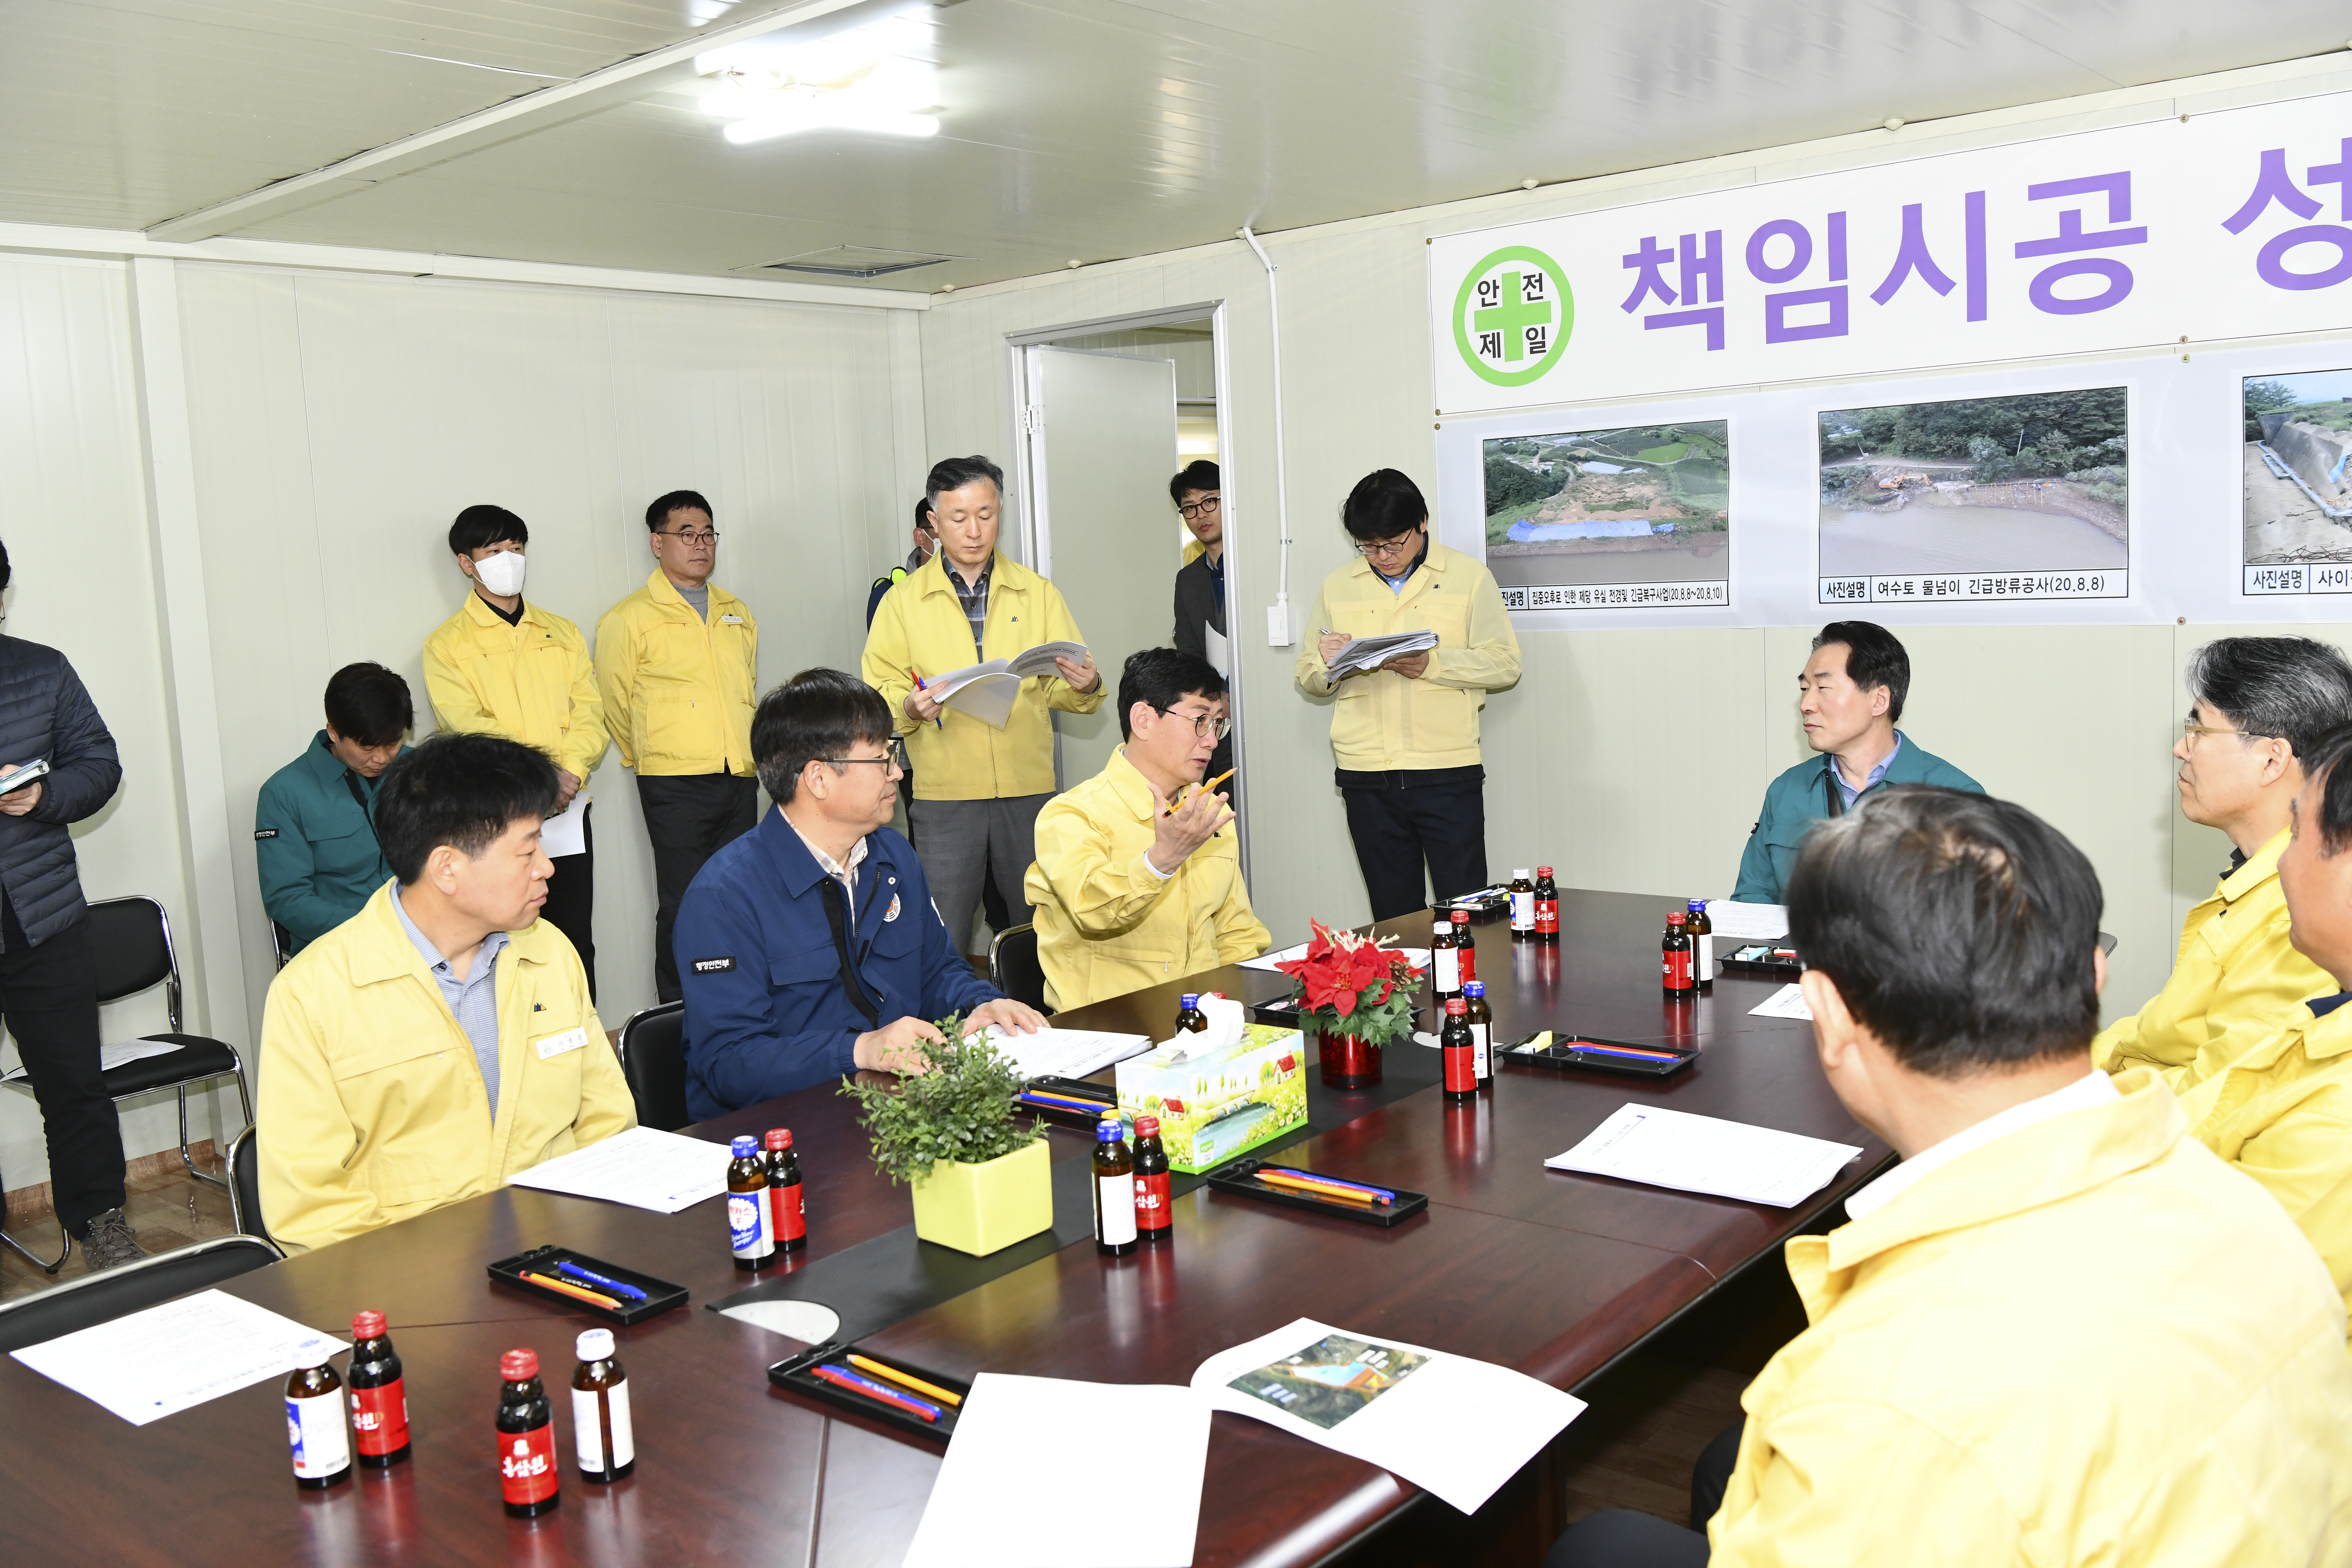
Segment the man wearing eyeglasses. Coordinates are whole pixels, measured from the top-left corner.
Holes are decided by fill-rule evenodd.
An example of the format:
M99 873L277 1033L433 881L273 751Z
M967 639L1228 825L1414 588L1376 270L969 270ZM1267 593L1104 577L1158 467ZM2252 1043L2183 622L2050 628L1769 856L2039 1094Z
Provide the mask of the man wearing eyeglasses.
M1206 660L1229 679L1231 672L1223 655L1210 657L1209 633L1222 639L1228 636L1225 600L1225 574L1220 470L1217 463L1199 458L1171 478L1169 489L1184 524L1200 546L1201 553L1181 567L1175 577L1173 647ZM1230 734L1209 760L1209 776L1224 775L1234 769ZM1240 779L1236 773L1223 789L1238 817L1240 811Z
M1426 501L1412 479L1395 469L1381 469L1360 480L1344 504L1342 519L1358 557L1326 577L1312 612L1315 632L1296 663L1296 683L1312 699L1332 698L1331 741L1350 835L1376 921L1397 917L1486 885L1479 719L1488 692L1511 687L1520 676L1521 654L1494 578L1483 563L1431 539ZM1417 630L1436 632L1437 648L1391 659L1376 669L1332 679L1328 663L1355 637Z
M920 1073L928 1065L919 1046L941 1038L932 1021L960 1012L970 1022L1025 1033L1044 1025L1036 1011L1003 996L971 970L933 906L923 868L907 841L889 827L904 755L888 707L873 689L844 671L805 670L762 699L751 731L761 781L776 805L756 828L716 852L686 894L675 929L684 983L688 1110L698 1121L866 1068Z
M1152 648L1132 654L1124 666L1118 699L1124 743L1096 777L1054 798L1038 816L1035 861L1027 871L1024 889L1033 906L1048 1003L1060 1011L1259 955L1270 945L1269 933L1252 910L1225 797L1202 785L1214 751L1228 735L1225 679L1206 659L1172 648Z
M605 614L598 626L594 658L605 721L625 765L635 770L656 869L655 968L657 994L666 1003L681 995L672 933L679 901L697 873L718 848L754 826L758 784L749 731L757 691L757 625L744 603L712 584L719 539L709 501L693 490L677 490L657 498L646 510L655 568L645 585Z

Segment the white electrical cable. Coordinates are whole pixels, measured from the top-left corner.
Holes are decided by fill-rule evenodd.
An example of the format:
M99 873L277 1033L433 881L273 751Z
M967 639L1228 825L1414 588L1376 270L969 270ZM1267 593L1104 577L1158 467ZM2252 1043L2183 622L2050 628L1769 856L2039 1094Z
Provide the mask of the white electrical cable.
M1268 288L1274 410L1274 437L1276 448L1277 511L1280 551L1277 605L1282 610L1286 630L1296 632L1290 625L1287 594L1288 551L1292 541L1287 530L1286 453L1284 438L1282 374L1276 268L1247 224L1238 231L1258 258L1265 272Z

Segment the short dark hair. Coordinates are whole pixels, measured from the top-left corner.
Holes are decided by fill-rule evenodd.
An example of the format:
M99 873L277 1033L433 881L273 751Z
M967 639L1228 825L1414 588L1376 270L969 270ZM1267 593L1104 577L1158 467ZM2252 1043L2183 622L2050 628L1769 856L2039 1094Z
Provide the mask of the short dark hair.
M1131 708L1139 701L1163 713L1187 694L1213 700L1227 694L1227 681L1204 658L1171 647L1152 647L1131 654L1124 663L1118 693L1118 721L1123 741L1132 739Z
M1830 623L1822 627L1811 645L1813 652L1833 643L1848 647L1845 674L1864 692L1885 687L1890 694L1888 722L1900 722L1911 676L1907 653L1902 643L1885 627L1874 623L1856 620Z
M2186 669L2186 683L2193 700L2201 701L2248 732L2286 740L2299 759L2306 755L2323 734L2352 721L2352 665L2337 648L2307 637L2227 637L2204 645L2192 652Z
M0 543L0 591L5 591L12 577L12 570L5 545Z
M919 499L915 506L914 521L916 528L930 533L936 533L936 529L930 521L931 500L929 495Z
M660 531L672 511L688 509L698 510L715 521L715 512L708 500L699 492L689 489L678 489L664 494L648 505L645 518L649 531Z
M1220 466L1207 458L1194 459L1171 479L1170 485L1171 501L1180 506L1186 491L1221 491Z
M990 479L1002 498L1003 490L1003 468L984 455L976 454L969 457L942 459L932 467L927 478L926 488L927 507L935 508L938 497L945 492L960 489L982 478Z
M394 744L414 727L413 696L403 677L376 662L358 662L341 668L330 679L323 695L326 721L341 737L371 747Z
M2085 1047L2098 1029L2099 1004L2093 961L2104 899L2088 858L2047 823L2014 803L1938 786L1902 786L1866 795L1853 812L1816 826L1804 840L1785 891L1790 934L1807 964L1831 978L1852 1014L1908 1070L1941 1079L2017 1067Z
M1408 476L1393 468L1379 468L1358 482L1343 504L1342 522L1347 531L1354 539L1367 542L1391 539L1409 531L1428 521L1430 511L1421 490Z
M475 859L521 817L545 817L555 810L561 790L555 764L541 752L499 736L471 732L435 735L398 756L384 771L377 788L373 822L386 860L404 887L418 881L433 851L445 844Z
M779 805L793 799L800 775L810 761L842 758L856 743L887 743L895 734L890 711L880 694L856 676L833 668L816 668L800 672L762 697L752 721L750 742L761 784Z
M468 506L458 513L448 532L449 550L457 555L469 556L474 550L506 541L528 544L528 528L523 519L507 508L487 503Z
M2352 771L2340 765L2352 752L2352 723L2326 731L2313 742L2308 752L2298 746L2296 752L2305 770L2306 787L2316 784L2320 808L2318 821L2297 820L2296 832L2316 832L2324 858L2331 858L2352 845Z

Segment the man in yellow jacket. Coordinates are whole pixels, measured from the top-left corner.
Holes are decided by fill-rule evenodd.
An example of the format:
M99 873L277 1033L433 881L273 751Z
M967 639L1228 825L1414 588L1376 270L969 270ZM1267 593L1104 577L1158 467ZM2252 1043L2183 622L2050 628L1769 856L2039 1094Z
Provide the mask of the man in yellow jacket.
M2195 650L2185 674L2193 706L2174 751L2182 815L2226 833L2233 846L2231 868L2184 922L2174 969L2161 991L2137 1012L2108 1026L2094 1043L2094 1061L2112 1071L2148 1065L2179 1089L2185 1074L2201 1078L2293 1020L2303 1001L2332 989L2326 974L2290 943L2288 915L2277 872L2293 805L2305 780L2303 759L2322 734L2352 720L2352 666L2336 648L2302 637L2220 638Z
M1644 1515L1593 1515L1554 1548L1552 1568L1689 1563L1717 1568L1845 1564L2298 1568L2352 1556L2352 1359L2344 1352L2345 1310L2326 1271L2279 1206L2189 1137L2180 1106L2149 1069L2111 1078L2089 1063L2104 963L2095 945L2102 895L2082 853L2021 806L1922 785L1871 798L1808 837L1787 891L1790 934L1809 963L1802 983L1823 1071L1843 1105L1905 1161L1845 1200L1848 1224L1788 1244L1788 1266L1810 1321L1746 1390L1736 1460L1705 1541Z
M605 720L625 765L634 769L656 870L655 969L657 995L666 1003L682 995L673 952L673 932L678 903L696 874L718 848L752 828L758 817L758 789L749 732L758 692L756 622L743 602L711 584L719 544L710 503L697 492L680 489L656 499L646 512L656 567L645 584L605 614L598 626L594 657Z
M377 795L376 826L395 876L352 919L310 944L280 973L269 992L262 1034L257 1115L260 1198L268 1229L288 1251L305 1251L494 1189L519 1172L635 1125L632 1098L588 995L585 976L569 943L537 917L551 867L537 840L559 792L554 765L538 752L496 736L436 736L388 767Z
M1326 577L1311 614L1312 636L1296 662L1296 682L1311 699L1333 698L1331 740L1350 834L1375 920L1391 919L1486 885L1480 716L1487 694L1517 681L1521 655L1494 577L1481 563L1436 542L1428 534L1429 508L1412 479L1395 469L1380 469L1361 480L1347 499L1342 519L1359 558ZM1330 664L1357 637L1423 630L1437 634L1435 649L1391 658L1372 670L1332 678Z
M556 763L559 785L557 815L578 827L561 846L546 845L553 865L540 917L569 939L580 957L593 999L595 993L593 838L583 786L608 746L598 682L585 640L574 624L523 599L528 524L507 508L484 504L465 508L451 524L447 542L459 569L472 585L462 608L427 638L424 649L425 683L441 733L496 733L541 751Z
M1202 658L1169 647L1140 650L1125 661L1118 699L1124 743L1096 777L1049 801L1036 820L1037 860L1028 868L1024 889L1033 906L1048 1003L1057 1010L1074 1007L1260 954L1270 945L1270 934L1251 910L1225 796L1204 787L1180 800L1186 786L1200 784L1227 730L1224 679Z
M984 878L993 879L1014 926L1030 921L1022 878L1034 856L1037 815L1056 787L1051 710L1093 713L1105 700L1101 676L1090 657L1055 659L1055 672L1024 678L1003 726L934 700L921 683L990 659L1009 659L1048 642L1085 643L1082 633L1053 583L998 552L1003 470L985 456L938 462L926 479L930 514L941 543L930 559L882 598L868 632L860 672L890 706L913 766L912 840L956 951L967 950Z

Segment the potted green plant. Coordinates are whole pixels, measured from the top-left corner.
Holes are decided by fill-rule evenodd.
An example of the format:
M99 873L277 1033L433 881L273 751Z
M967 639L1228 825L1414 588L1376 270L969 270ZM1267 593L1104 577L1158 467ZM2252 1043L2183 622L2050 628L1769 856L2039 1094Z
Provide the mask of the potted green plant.
M1014 1111L1022 1080L1013 1065L978 1033L965 1039L960 1015L938 1022L943 1040L919 1046L929 1069L889 1084L845 1081L840 1091L858 1100L877 1167L893 1180L910 1184L918 1237L976 1256L985 1256L1053 1226L1049 1154L1041 1124L1024 1125Z

